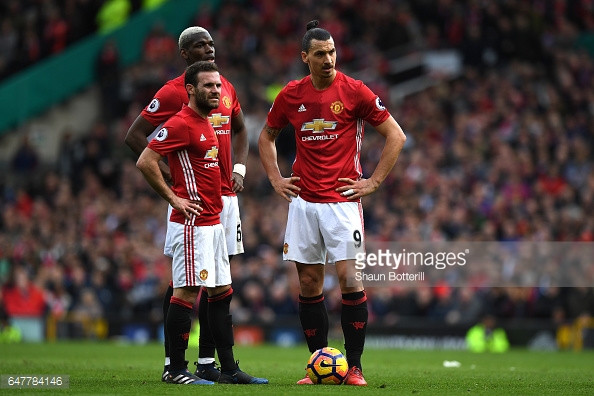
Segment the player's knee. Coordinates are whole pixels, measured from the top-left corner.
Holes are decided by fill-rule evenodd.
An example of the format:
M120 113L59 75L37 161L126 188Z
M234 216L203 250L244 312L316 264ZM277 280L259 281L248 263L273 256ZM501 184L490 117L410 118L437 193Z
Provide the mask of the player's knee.
M323 277L321 277L316 274L305 273L300 275L299 279L300 283L301 294L304 296L313 296L321 294L323 290Z
M364 290L364 287L361 280L354 277L340 276L338 280L342 294L358 292Z
M189 303L193 305L195 303L200 287L182 287L180 288L175 288L173 291L173 297L180 299Z

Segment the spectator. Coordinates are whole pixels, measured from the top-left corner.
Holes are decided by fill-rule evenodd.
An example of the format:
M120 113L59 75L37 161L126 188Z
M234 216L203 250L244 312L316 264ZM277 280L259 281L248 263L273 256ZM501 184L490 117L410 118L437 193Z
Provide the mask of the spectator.
M26 270L21 265L14 268L13 281L4 286L2 291L3 295L4 306L8 315L12 317L28 317L41 318L45 312L46 306L45 298L41 289L30 280Z
M492 352L499 353L506 352L509 348L509 343L505 331L501 328L496 326L496 320L494 316L490 315L485 315L481 322L470 328L466 335L466 341L468 349L472 352L480 353L483 352Z
M152 67L168 67L171 63L175 63L178 57L176 53L178 49L178 44L174 38L165 31L164 27L160 22L159 24L154 25L144 42L144 58Z
M12 71L15 54L19 37L17 31L14 27L14 23L8 18L3 18L0 22L0 78L8 74Z
M103 318L103 308L99 302L95 293L93 289L86 288L81 291L80 301L72 308L72 316L74 320L82 322L93 321Z
M99 33L106 34L124 25L128 19L130 13L132 9L132 5L130 0L106 0L98 11L96 18Z
M50 6L46 12L46 23L43 35L43 46L46 48L50 55L54 55L63 51L66 47L68 43L68 35L69 27L66 21L61 14L60 10L58 8Z
M12 170L18 174L18 177L26 177L36 170L40 163L39 154L32 144L28 134L23 136L20 144L11 160Z
M107 40L103 46L96 63L96 81L98 82L100 90L102 119L108 123L114 120L115 118L124 115L119 112L121 105L121 84L120 59L116 44L113 40Z

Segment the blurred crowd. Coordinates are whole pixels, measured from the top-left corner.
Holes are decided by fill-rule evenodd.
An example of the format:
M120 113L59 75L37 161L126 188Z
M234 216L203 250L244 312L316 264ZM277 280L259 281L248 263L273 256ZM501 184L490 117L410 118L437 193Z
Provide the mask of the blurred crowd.
M594 241L594 176L592 159L594 138L594 64L586 33L594 27L594 5L588 1L457 1L453 0L381 1L342 0L329 3L306 0L288 4L279 0L249 0L242 2L224 2L219 9L202 9L188 23L208 28L216 42L217 60L223 75L236 86L252 140L244 191L240 196L245 254L232 259L234 321L268 323L297 313L298 284L293 264L282 261L281 251L288 204L273 192L258 158L256 140L274 95L286 82L307 74L299 55L305 23L315 17L333 34L338 51L337 68L348 73L367 69L370 87L380 95L409 138L393 172L373 195L363 199L367 239L385 241ZM117 70L117 47L107 64L115 74L119 90L104 89L104 106L113 101L119 103L80 140L64 132L57 164L51 169L41 169L33 148L25 141L12 160L13 183L4 182L0 204L0 281L3 285L2 303L12 316L27 308L37 315L104 317L115 322L141 318L157 323L162 320L161 301L171 272L162 254L165 231L166 202L156 196L135 167L135 159L123 140L128 128L162 83L184 71L172 38L157 27L147 39L143 61L125 70ZM456 287L443 283L438 285L416 284L412 287L369 288L371 323L393 325L412 316L449 324L475 324L486 312L503 319L538 318L559 324L594 313L593 288L571 288L542 284L526 287ZM462 76L409 96L399 102L390 101L390 57L409 49L421 50L456 49L464 61ZM362 153L363 175L371 175L385 141L368 125ZM281 172L288 176L294 155L293 135L288 129L278 139ZM331 315L340 312L340 295L330 266L325 296ZM26 32L5 19L2 26L23 39ZM13 305L15 295L41 302ZM29 63L21 56L17 56L21 68ZM90 2L80 1L64 1L81 6Z
M168 0L5 0L0 3L0 80L36 63L45 58L58 54L74 43L96 32L106 32L117 27L126 22L131 15L140 10L152 8Z

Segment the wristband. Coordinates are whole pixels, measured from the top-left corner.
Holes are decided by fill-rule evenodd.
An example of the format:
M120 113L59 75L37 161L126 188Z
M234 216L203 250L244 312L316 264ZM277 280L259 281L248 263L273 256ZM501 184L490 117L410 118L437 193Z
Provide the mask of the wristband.
M233 172L238 174L242 176L243 177L245 177L246 171L246 167L245 165L240 163L236 163L233 168Z

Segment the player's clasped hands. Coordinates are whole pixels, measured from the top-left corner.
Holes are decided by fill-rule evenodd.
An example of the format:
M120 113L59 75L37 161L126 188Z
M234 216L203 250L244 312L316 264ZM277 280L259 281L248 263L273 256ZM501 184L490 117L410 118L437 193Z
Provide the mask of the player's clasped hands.
M295 176L288 178L280 178L273 181L271 179L271 184L276 192L289 202L291 202L291 198L296 198L301 189L301 188L293 184L300 180L300 177Z
M338 181L342 183L347 183L347 185L336 188L335 191L339 192L343 196L348 198L346 199L353 200L368 195L376 191L379 186L373 183L371 179L365 179L355 180L348 178L339 178Z

